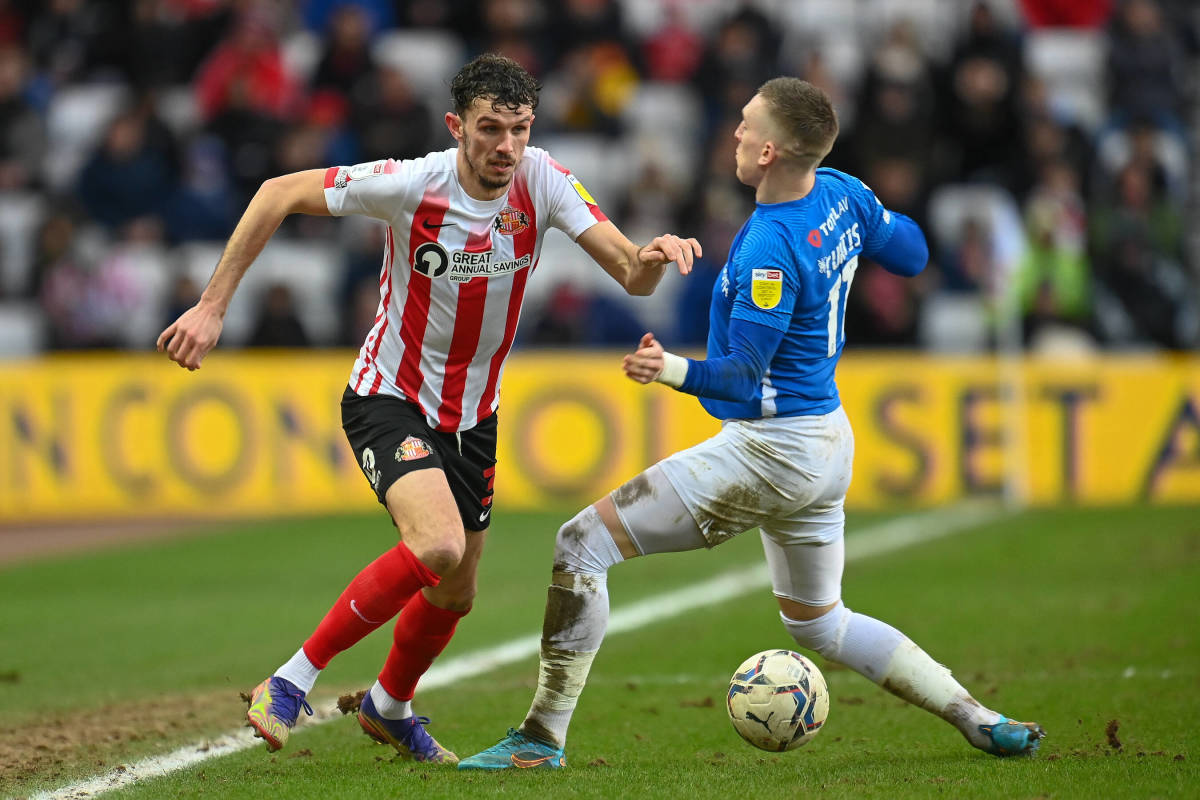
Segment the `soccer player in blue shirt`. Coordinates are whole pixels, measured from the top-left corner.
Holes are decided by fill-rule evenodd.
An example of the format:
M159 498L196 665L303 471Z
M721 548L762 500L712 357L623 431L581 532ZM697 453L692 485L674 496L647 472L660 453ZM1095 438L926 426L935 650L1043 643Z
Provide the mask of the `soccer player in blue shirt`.
M1033 754L1045 732L1035 723L1014 722L980 704L939 664L893 626L846 608L842 601L844 500L851 478L853 435L833 378L843 346L846 300L860 256L868 256L893 273L912 277L923 269L929 254L921 231L909 218L883 208L870 189L853 176L817 166L832 148L839 127L827 95L803 80L784 77L767 81L745 107L736 134L737 178L756 189L757 208L739 232L713 289L707 359L694 361L670 353L648 332L623 364L625 373L638 383L660 382L695 396L724 426L714 438L668 457L579 513L559 530L544 622L538 687L526 721L497 745L459 763L460 770L564 766L565 733L609 619L606 571L619 561L647 554L709 548L758 526L783 624L798 644L857 671L900 697L949 721L977 748L999 756Z

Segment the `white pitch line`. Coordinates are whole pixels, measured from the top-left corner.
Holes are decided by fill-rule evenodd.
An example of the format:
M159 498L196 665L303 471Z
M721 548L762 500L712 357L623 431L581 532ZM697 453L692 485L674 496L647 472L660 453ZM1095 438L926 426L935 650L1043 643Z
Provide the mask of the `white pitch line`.
M31 800L72 800L88 798L141 781L161 777L204 761L231 754L262 744L244 727L211 740L190 744L167 754L149 757L128 765L122 765L105 774L34 795ZM733 570L699 584L653 596L613 611L607 629L609 635L635 630L705 606L714 605L769 586L766 566L762 564ZM891 520L850 535L846 540L846 560L850 562L891 552L973 528L1004 515L1004 510L991 506L961 505L948 509ZM421 690L441 688L532 657L540 651L540 634L533 634L436 664L420 679ZM317 709L313 718L297 729L297 733L342 716L333 701Z

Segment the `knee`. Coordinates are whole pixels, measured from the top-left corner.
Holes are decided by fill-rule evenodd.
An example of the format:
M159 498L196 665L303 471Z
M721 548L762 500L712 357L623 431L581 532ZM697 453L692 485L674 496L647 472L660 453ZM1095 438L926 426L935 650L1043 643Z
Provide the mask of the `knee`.
M808 620L793 620L781 612L780 616L784 625L798 644L833 660L840 649L842 638L851 612L839 601L835 607L821 616Z
M608 530L595 507L590 505L558 529L556 539L553 572L605 574L609 567L623 559Z
M410 548L415 556L427 567L438 576L446 576L455 570L462 561L465 550L465 543L463 537L459 536L443 536L429 543Z

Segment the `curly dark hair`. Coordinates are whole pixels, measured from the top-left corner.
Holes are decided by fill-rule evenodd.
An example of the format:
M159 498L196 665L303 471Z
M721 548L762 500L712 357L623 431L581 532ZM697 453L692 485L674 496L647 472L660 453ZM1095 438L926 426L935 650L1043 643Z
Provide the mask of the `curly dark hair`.
M472 106L474 100L478 98L491 99L493 111L502 108L514 111L524 105L536 109L541 84L517 62L509 58L491 53L485 53L475 58L460 69L451 82L451 94L455 110L460 116Z

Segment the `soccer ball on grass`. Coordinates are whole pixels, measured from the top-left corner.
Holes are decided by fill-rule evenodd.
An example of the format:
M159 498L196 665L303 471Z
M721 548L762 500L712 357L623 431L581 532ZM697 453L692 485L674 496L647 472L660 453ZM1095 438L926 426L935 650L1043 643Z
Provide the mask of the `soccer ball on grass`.
M745 660L733 675L727 697L727 709L734 728L743 739L760 749L778 752L794 749L811 741L821 729L828 715L829 695L825 679L817 667L809 659L795 652L780 649L760 652Z

